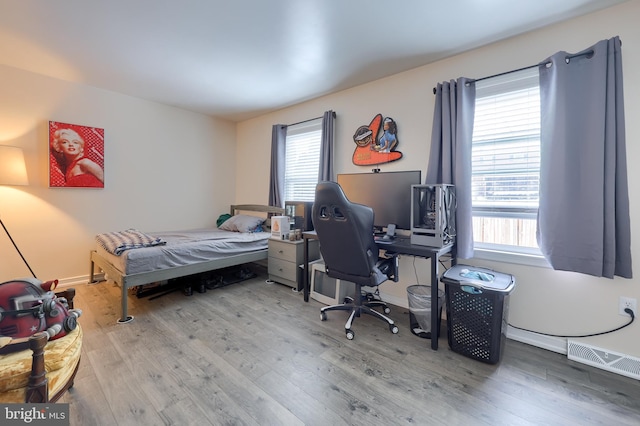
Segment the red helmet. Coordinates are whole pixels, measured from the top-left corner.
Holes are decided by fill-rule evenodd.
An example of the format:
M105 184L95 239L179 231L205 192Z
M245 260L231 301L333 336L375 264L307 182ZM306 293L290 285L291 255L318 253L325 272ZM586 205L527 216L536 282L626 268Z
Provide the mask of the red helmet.
M27 278L6 282L0 284L0 335L16 338L28 337L40 331L46 331L49 335L49 341L62 337L76 328L81 311L73 309L69 311L66 299L57 297L52 291L46 291L42 288L55 288L57 280L44 283L36 279Z

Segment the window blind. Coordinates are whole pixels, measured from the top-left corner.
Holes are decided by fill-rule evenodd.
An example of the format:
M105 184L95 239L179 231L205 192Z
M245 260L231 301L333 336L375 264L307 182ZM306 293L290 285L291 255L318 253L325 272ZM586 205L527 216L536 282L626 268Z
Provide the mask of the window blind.
M529 69L483 80L476 83L476 104L472 148L472 197L474 216L523 217L535 217L538 205L538 195L540 164L540 104L538 70L535 66Z
M315 197L315 188L318 181L320 149L321 144L322 118L287 127L287 132L285 150L285 186L284 193L286 201L313 201Z

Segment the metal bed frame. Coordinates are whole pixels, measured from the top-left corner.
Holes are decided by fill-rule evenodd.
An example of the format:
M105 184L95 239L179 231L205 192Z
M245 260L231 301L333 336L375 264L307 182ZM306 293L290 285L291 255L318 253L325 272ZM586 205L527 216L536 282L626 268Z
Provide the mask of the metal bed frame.
M93 249L90 254L90 266L89 283L99 282L95 278L95 266L100 269L121 288L121 317L117 323L130 323L135 317L128 315L128 289L133 287L176 278L256 261L267 259L269 250L265 249L239 254L234 254L227 257L198 263L134 274L124 274L107 260ZM266 222L269 228L271 216L284 214L284 209L272 206L248 204L231 205L230 214L234 215L240 212L258 212L267 214Z

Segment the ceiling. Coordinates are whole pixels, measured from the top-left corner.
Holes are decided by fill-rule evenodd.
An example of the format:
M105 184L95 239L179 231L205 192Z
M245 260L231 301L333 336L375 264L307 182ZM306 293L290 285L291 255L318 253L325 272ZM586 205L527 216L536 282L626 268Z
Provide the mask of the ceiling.
M237 121L414 68L461 52L570 18L621 3L626 0L267 0L0 0L0 64Z

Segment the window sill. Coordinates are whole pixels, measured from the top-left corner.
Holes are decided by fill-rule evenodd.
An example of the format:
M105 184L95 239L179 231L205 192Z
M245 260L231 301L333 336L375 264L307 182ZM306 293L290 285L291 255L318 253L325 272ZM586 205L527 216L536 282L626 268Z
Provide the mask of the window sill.
M519 253L493 249L483 248L474 248L474 259L479 259L500 262L510 263L546 268L551 268L551 267L545 258L540 254Z

